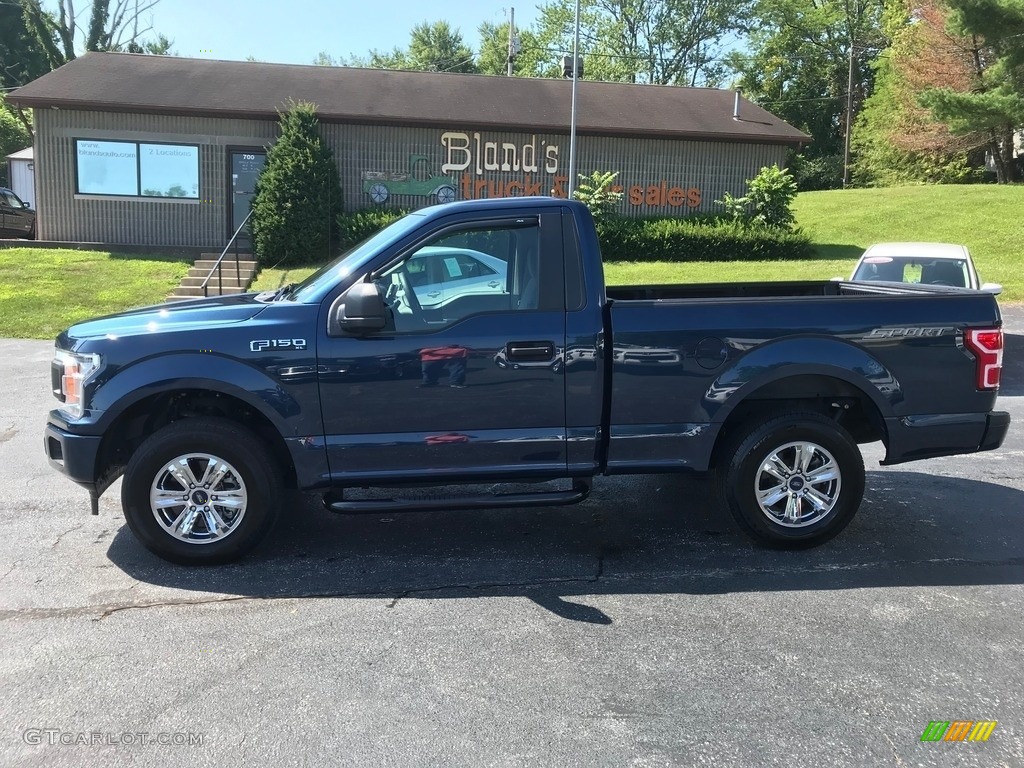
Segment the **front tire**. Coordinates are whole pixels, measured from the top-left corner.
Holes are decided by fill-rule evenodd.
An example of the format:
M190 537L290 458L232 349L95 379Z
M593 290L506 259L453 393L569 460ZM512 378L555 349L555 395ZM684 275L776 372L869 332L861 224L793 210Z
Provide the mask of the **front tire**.
M742 530L759 543L776 548L808 548L824 543L838 534L850 523L861 503L864 491L864 465L858 446L849 433L834 421L814 411L767 415L736 434L725 447L715 470L715 491L719 499L730 511Z
M275 519L281 492L281 470L262 440L253 433L228 420L212 418L181 419L153 434L136 450L126 468L122 488L122 506L128 526L147 549L165 560L184 565L211 565L232 562L249 552L267 534Z

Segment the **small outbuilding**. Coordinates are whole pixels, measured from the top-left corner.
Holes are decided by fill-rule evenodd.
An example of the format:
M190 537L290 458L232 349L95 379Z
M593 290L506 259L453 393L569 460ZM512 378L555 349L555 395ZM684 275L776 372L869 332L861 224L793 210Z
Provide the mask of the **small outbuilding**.
M34 179L34 154L32 146L17 152L7 155L9 186L23 202L28 202L31 208L36 208L35 186Z

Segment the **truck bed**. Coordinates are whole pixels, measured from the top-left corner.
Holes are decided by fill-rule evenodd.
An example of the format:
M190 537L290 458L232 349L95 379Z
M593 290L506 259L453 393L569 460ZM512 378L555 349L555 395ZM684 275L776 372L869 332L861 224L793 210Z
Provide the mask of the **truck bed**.
M745 298L783 298L837 296L923 295L948 295L950 290L961 293L964 289L949 289L933 286L921 286L908 284L886 283L869 284L830 280L826 281L792 281L737 283L677 284L623 286L608 286L606 290L608 298L616 301L685 300Z

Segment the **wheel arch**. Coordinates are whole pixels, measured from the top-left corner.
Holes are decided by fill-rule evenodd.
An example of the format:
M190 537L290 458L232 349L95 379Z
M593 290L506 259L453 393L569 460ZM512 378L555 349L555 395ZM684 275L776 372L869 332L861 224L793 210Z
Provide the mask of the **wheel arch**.
M717 466L723 451L741 425L751 418L770 411L813 411L833 419L851 434L856 442L863 443L878 441L888 444L888 435L884 417L891 413L891 408L874 387L864 385L866 381L858 381L849 371L825 366L792 366L777 370L740 388L717 415L722 416L709 467Z
M235 394L213 389L177 386L146 394L125 405L112 419L104 430L97 457L97 476L107 478L116 477L135 451L147 437L170 424L192 418L214 417L228 420L256 434L267 446L283 472L285 485L292 488L297 486L296 465L278 425L264 412L247 399L240 398Z

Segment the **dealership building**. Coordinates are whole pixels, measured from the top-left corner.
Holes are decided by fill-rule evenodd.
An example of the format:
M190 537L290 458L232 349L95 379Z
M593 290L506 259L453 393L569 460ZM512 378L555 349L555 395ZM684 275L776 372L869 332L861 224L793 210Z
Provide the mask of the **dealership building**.
M89 53L11 93L8 101L35 114L34 180L40 240L221 248L248 212L254 182L278 133L277 112L294 100L316 104L322 136L335 154L347 211L369 207L416 208L449 200L522 195L564 195L568 183L571 81L224 61L113 53ZM724 193L745 194L746 183L762 166L784 163L788 149L806 144L810 137L730 91L583 81L578 84L578 171L616 171L623 194L619 212L629 215L685 215L713 211Z

